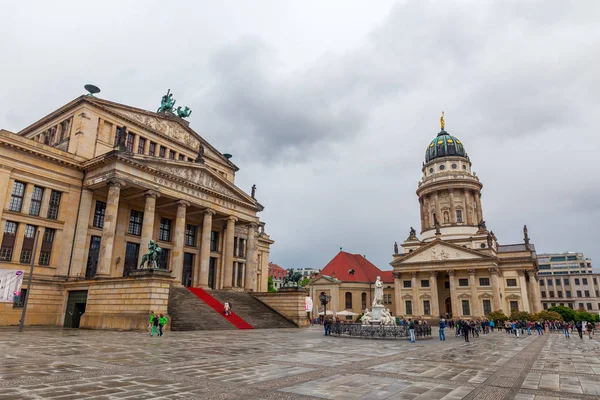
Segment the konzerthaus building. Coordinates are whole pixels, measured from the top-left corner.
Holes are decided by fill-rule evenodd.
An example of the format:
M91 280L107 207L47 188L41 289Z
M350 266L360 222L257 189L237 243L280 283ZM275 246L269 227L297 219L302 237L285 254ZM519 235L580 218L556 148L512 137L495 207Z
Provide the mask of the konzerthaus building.
M526 226L524 229L524 242L520 244L501 245L485 224L481 198L482 183L472 170L472 164L461 141L444 130L443 120L442 130L427 146L422 171L423 175L418 185L417 194L419 201L421 221L420 239L413 228L402 246L401 253L395 245L394 260L390 263L394 267L396 307L396 315L419 316L435 319L440 316L465 317L469 318L487 315L490 311L503 310L508 316L512 310L535 312L541 311L540 293L537 276L538 267L534 245L529 242Z
M207 288L267 292L269 246L273 244L257 214L263 209L254 197L235 185L236 165L191 128L186 120L176 115L185 115L169 107L150 112L87 95L74 100L15 134L4 130L0 131L0 270L25 270L24 290L32 256L35 250L35 269L28 310L27 324L115 328L140 328L146 326L148 312L166 313L170 284ZM139 265L152 239L163 249L157 266L167 271L140 271ZM14 303L0 303L0 325L17 324L20 317L19 298ZM40 233L37 248L33 249L36 233Z

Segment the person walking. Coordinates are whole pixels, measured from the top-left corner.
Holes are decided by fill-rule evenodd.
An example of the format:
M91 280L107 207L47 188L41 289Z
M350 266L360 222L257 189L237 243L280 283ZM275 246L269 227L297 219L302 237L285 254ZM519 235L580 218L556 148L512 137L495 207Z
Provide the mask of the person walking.
M414 323L415 322L411 319L409 319L409 326L410 342L413 343L415 342Z
M442 318L439 323L439 335L440 341L444 341L446 340L445 335L446 322L444 318Z
M569 324L565 322L562 325L565 338L570 338L569 328Z
M470 328L468 322L466 321L462 321L460 324L464 336L465 342L469 342L469 332Z
M577 331L580 338L581 339L583 339L583 325L581 321L577 321L575 326Z
M159 330L159 319L158 315L154 314L153 317L152 321L152 325L151 336L154 336L155 332L158 336Z
M592 336L593 326L591 322L587 322L586 328L588 335L589 339L592 339Z
M150 311L150 315L149 320L148 330L150 334L151 337L152 335L152 329L154 317L154 312L152 311Z
M538 321L536 321L535 326L536 329L538 333L538 335L543 335L543 333L542 324Z
M163 331L164 325L165 327L168 322L168 318L162 314L160 314L159 321L159 336L163 337Z

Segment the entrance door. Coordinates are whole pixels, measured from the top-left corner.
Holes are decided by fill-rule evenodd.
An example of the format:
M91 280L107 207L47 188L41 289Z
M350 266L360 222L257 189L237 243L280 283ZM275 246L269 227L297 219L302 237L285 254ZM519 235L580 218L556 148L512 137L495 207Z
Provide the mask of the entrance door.
M65 315L64 326L66 328L79 328L80 322L81 317L85 311L86 304L87 300L87 291L70 291L68 296L67 307Z
M445 311L448 316L452 317L452 311L451 298L449 297L447 297L445 301Z
M208 282L209 288L214 289L215 289L215 282L216 262L216 258L212 257L210 257L209 261Z
M194 258L194 254L188 253L184 253L183 267L182 276L182 283L185 287L189 287L192 285L193 269Z

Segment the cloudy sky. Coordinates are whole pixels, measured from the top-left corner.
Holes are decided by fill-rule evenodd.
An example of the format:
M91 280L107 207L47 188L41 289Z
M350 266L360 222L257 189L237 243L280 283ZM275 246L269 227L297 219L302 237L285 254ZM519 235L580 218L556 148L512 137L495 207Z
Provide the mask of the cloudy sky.
M165 1L21 2L0 0L0 128L17 131L81 94L85 83L94 83L102 89L102 98L151 110L157 109L161 96L169 87L180 104L192 107L191 126L221 151L231 153L240 169L235 182L246 191L256 182L258 200L267 207L261 216L275 242L270 258L284 267L323 267L340 249L364 255L382 269L389 269L394 241L404 241L411 225L419 230L418 202L415 193L426 146L439 130L439 113L446 112L446 129L464 143L483 185L483 216L502 244L521 242L524 223L539 252L578 251L600 263L600 168L597 160L600 147L600 38L598 1L370 1Z

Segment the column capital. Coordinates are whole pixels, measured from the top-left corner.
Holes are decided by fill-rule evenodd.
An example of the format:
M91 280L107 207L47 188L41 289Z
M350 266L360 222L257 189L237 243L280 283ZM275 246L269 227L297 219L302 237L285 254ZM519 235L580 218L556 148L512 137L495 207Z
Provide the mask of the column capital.
M527 271L521 270L517 270L517 274L520 276L525 276L525 272Z
M247 224L248 226L248 228L255 229L259 226L258 225L256 222L251 222Z
M210 215L214 216L216 213L216 211L210 208L207 208L202 212L206 215L210 214Z
M488 270L491 274L496 275L500 274L499 273L499 272L498 268L492 267L494 268L488 268Z
M190 203L188 201L182 200L180 200L176 202L177 206L180 207L186 207L186 208L190 206Z
M125 181L124 181L120 179L112 178L114 179L110 179L106 182L107 186L112 187L116 187L121 188L125 186Z
M436 271L429 271L429 276L433 278L437 278L438 274L438 272Z
M416 278L418 274L418 272L414 271L412 273L411 271L411 276L412 278Z
M393 272L393 277L396 279L401 279L401 273L399 272Z
M238 218L234 216L228 216L227 219L229 221L237 222L238 220Z
M538 275L536 271L532 270L527 270L526 272L528 275L530 279L538 279Z
M455 271L453 270L447 270L447 274L451 277L453 277L455 273Z
M468 269L467 271L469 275L474 275L476 272L476 270L474 269Z
M144 192L144 196L147 197L158 198L161 196L159 192L154 190L146 190L148 191Z

